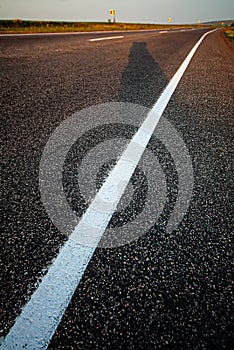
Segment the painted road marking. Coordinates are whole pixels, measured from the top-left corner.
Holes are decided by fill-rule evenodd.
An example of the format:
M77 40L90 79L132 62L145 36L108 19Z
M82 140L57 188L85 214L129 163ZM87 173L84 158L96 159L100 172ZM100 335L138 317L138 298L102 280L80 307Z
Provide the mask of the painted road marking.
M161 34L168 33L168 31L160 31L159 33Z
M93 42L96 41L109 40L116 39L120 39L125 37L123 36L115 36L111 37L107 37L97 38L89 39L89 41Z
M32 36L57 35L81 35L100 34L120 33L131 33L154 32L158 32L158 30L156 29L142 29L140 30L129 30L107 31L103 31L83 32L65 32L45 33L14 33L4 34L0 34L0 37L10 37L19 36L23 37L24 36Z
M65 244L61 249L57 257L49 268L47 273L27 304L25 305L15 323L2 343L1 348L5 350L26 348L31 349L46 349L58 326L90 260L129 181L163 113L171 97L196 51L206 36L218 29L208 32L202 36L192 49L171 80L130 142L127 148L113 169L79 223ZM78 242L84 241L84 245Z
M18 33L10 34L12 33L6 34L0 34L0 37L13 37L18 36L22 37L27 36L44 36L63 35L67 35L84 34L90 34L90 32L57 32L55 33Z
M90 35L91 33L91 32L58 32L54 33L18 33L10 34L12 33L6 34L0 34L0 37L13 37L18 36L22 37L27 36L46 36L63 35ZM92 35L93 34L98 34L111 33L108 31L103 31L101 32L92 32Z

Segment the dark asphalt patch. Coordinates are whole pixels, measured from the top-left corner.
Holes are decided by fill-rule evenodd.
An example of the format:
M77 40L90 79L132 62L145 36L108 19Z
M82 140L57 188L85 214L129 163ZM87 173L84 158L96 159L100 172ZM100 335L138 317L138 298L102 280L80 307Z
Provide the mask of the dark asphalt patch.
M167 236L165 231L166 223L164 219L146 235L130 245L122 248L97 250L81 282L50 346L51 349L136 348L144 349L163 348L231 348L233 317L231 306L233 299L231 287L231 203L230 198L231 171L228 150L232 147L229 133L232 103L231 85L227 83L232 76L229 55L225 50L222 42L216 35L196 64L197 71L188 75L182 95L177 95L166 111L167 115L178 127L193 157L195 172L195 194L188 213L178 230ZM30 59L31 49L22 52L21 60L10 58L18 53L11 48L6 54L7 59L3 59L2 117L6 128L3 134L6 147L3 159L5 173L4 178L4 249L1 266L4 272L1 313L4 335L9 329L34 288L38 278L45 273L44 269L57 254L65 239L50 222L41 204L37 182L39 162L43 147L51 133L62 120L75 111L95 103L118 100L120 96L127 101L151 104L164 88L167 81L164 72L174 73L186 50L188 43L174 36L169 43L150 40L147 50L158 54L153 56L155 61L167 64L162 71L154 64L143 45L135 45L133 52L141 51L140 61L131 54L132 66L128 66L128 49L130 53L131 45L107 48L100 53L100 49L93 49L85 54L81 49L73 52L69 48L64 55L52 49L49 56L42 50L36 59ZM146 66L147 75L137 72L133 65L140 67L148 62L159 80L156 86ZM196 41L196 34L183 33L186 37ZM212 123L215 115L218 128ZM164 48L162 55L156 50L156 45L159 51ZM201 74L201 60L204 68ZM19 47L23 41L17 41ZM210 65L211 55L214 59Z

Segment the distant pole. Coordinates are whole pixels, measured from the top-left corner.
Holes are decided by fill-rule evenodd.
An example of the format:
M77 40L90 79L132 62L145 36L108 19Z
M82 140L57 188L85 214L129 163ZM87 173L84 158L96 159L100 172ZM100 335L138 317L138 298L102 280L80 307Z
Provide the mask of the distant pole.
M198 27L200 27L200 23L201 23L200 19L196 22L198 22Z
M168 22L171 23L172 19L171 17L168 17Z

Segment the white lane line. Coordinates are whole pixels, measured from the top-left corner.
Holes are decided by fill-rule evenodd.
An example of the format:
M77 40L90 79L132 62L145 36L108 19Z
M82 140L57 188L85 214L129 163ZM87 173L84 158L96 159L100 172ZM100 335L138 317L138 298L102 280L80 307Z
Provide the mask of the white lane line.
M116 39L120 39L125 37L123 36L115 36L111 37L107 37L97 38L89 39L89 41L93 42L96 41L109 40Z
M43 33L18 33L0 34L0 37L7 37L28 36L45 36L62 35L66 35L83 34L90 34L90 32L61 32L49 33L45 33L41 32Z
M0 34L0 37L14 37L21 36L19 37L28 36L44 36L69 35L81 35L100 34L111 33L107 31L98 32L98 31L96 32L63 32L45 33L18 33ZM114 30L112 33L116 33ZM119 33L118 31L117 33Z
M160 31L159 33L161 34L168 33L168 31Z
M136 167L172 95L196 51L206 36L215 31L215 30L208 32L202 36L192 49L171 80L130 142L127 148L106 180L100 190L65 244L62 248L37 289L33 294L8 334L2 343L1 348L5 350L26 348L35 350L40 349L46 349L61 320L65 311L99 242Z
M0 34L0 37L15 36L32 36L57 35L84 35L103 34L109 34L124 33L128 34L129 33L133 33L152 32L158 32L158 29L150 29L152 30L146 29L143 29L139 30L127 30L105 31L99 31L79 32L66 32L42 33L44 32L38 33L16 33Z

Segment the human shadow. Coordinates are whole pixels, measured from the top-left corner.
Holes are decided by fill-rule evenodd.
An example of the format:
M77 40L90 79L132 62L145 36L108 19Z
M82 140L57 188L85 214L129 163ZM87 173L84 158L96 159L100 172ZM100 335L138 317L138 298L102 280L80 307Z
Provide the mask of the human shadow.
M134 42L130 50L128 64L122 76L121 86L119 93L119 100L122 102L126 102L139 104L146 107L151 107L155 102L167 84L168 82L167 78L162 70L150 53L147 48L147 44L144 42Z
M153 106L168 83L168 79L158 63L155 60L148 50L146 42L134 42L130 50L129 55L128 63L122 75L121 83L119 93L119 101L125 103L131 103L150 108ZM154 136L152 136L146 148L151 151L153 157L157 158L166 177L167 193L164 209L160 216L155 223L155 227L161 227L165 232L167 223L175 205L178 192L178 177L174 163L171 155L161 141ZM109 228L121 227L133 221L144 209L147 199L148 183L147 179L141 169L137 166L135 171L130 181L134 189L132 199L129 204L123 210L117 211L113 214L109 224ZM127 114L128 107L123 105L120 113L126 116L126 122L131 123L131 117L129 120ZM128 138L131 138L134 134L133 130L129 130L131 125L124 124L125 131L129 132ZM108 233L104 233L103 240L107 239ZM134 127L135 132L138 130ZM115 239L119 239L117 235ZM142 120L147 116L145 115ZM117 127L120 129L120 125Z

